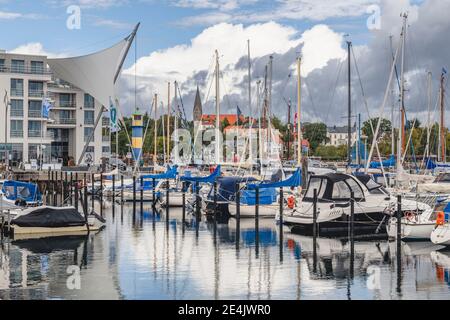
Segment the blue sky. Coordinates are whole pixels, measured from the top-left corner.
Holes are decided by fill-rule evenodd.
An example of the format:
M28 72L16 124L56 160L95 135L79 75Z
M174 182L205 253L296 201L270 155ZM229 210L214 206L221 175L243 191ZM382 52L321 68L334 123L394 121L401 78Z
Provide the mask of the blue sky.
M186 19L220 13L230 14L234 16L244 14L255 14L276 11L280 5L278 2L270 0L252 1L238 1L238 7L232 10L210 7L206 0L190 1L179 0L169 1L148 0L112 1L104 0L96 1L82 0L76 1L38 0L40 1L22 0L16 1L0 0L0 12L11 14L18 14L22 16L12 19L2 19L0 13L0 36L2 40L1 49L11 50L27 43L38 42L42 44L46 52L72 55L85 54L100 49L113 43L127 34L135 23L140 21L142 25L138 38L138 57L146 55L153 51L170 47L179 44L188 44L190 40L214 22L189 24ZM370 35L366 27L367 13L354 17L344 16L330 17L323 19L294 19L281 16L272 18L281 24L291 26L300 31L307 29L318 23L324 23L330 25L336 32L351 33L354 41L358 43L366 43ZM65 11L71 3L81 4L82 11L82 24L80 30L70 30L66 28L66 21L69 15ZM134 59L134 51L127 61L126 66L130 66ZM244 18L232 22L247 24ZM271 19L262 17L260 23ZM224 0L224 3L233 2Z

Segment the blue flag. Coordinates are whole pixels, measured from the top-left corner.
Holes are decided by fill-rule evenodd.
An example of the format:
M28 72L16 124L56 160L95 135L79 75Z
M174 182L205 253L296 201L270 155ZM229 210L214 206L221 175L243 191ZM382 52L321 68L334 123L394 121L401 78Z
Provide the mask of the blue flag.
M42 102L42 117L48 119L49 117L49 113L53 106L52 105L50 99L46 98L44 98Z

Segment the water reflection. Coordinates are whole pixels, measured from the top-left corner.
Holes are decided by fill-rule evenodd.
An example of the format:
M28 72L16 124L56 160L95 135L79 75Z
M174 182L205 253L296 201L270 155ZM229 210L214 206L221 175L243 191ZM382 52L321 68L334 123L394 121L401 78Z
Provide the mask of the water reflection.
M104 211L108 227L98 234L92 234L87 237L71 237L13 241L4 239L0 251L0 299L253 299L450 299L449 277L450 273L450 254L428 243L403 243L399 270L397 263L396 243L382 242L355 242L352 260L351 243L345 240L318 238L315 243L312 238L292 234L283 229L283 241L280 246L280 229L272 219L259 219L259 235L255 231L255 221L251 219L241 220L238 228L236 220L231 219L226 223L215 223L213 219L197 218L187 213L183 224L183 210L179 208L170 209L168 221L165 210L155 212L145 203L142 213L138 204L134 213L132 205L110 207ZM66 269L71 266L80 266L81 290L71 290L66 286L69 275ZM239 247L236 246L236 233L239 228Z

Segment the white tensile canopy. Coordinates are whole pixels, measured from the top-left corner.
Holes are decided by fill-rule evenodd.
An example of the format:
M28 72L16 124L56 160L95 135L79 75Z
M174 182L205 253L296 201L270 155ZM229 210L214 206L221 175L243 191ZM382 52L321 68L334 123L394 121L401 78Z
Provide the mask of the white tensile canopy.
M70 58L48 59L48 63L52 71L56 77L68 82L93 96L98 101L105 107L109 107L110 98L114 99L115 83L123 63L133 40L138 27L138 25L132 34L117 44L109 48L96 53L84 56Z

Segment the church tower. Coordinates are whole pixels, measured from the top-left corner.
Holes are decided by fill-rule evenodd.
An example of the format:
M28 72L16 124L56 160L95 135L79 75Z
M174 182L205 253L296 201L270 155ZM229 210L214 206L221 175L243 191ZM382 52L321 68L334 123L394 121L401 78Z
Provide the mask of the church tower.
M203 115L201 98L198 86L197 85L197 90L194 105L193 111L194 129L194 145L193 164L203 164L203 157L202 142L203 138L202 125L202 115Z

